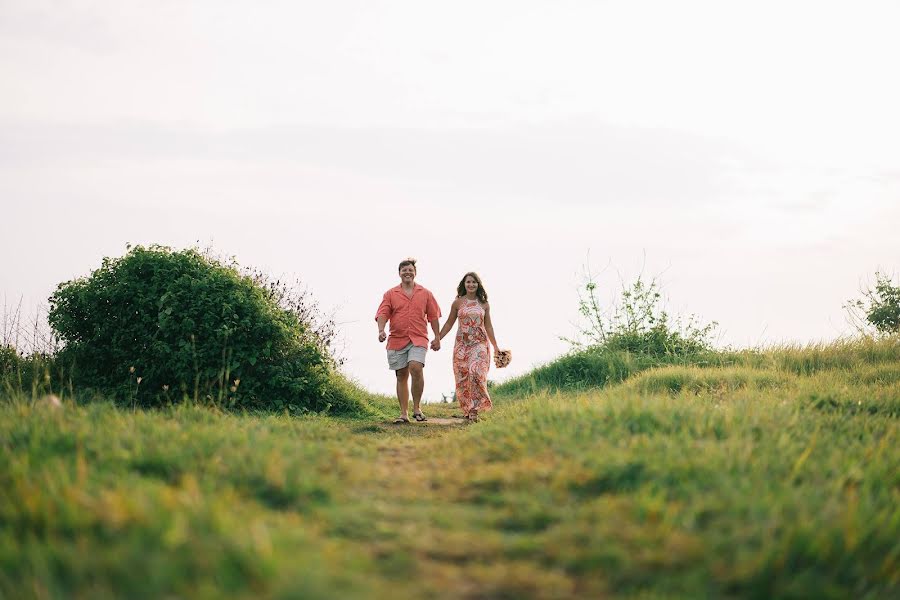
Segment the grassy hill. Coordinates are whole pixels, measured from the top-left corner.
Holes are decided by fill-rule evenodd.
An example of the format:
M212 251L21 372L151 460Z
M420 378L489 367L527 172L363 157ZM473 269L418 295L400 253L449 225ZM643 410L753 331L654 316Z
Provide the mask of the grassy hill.
M671 365L626 354L585 353L568 356L494 390L496 409L478 424L456 427L386 425L382 419L393 412L390 399L370 400L374 416L354 418L235 415L205 406L134 412L103 403L46 407L9 392L0 403L0 598L455 598L742 597L888 598L900 592L900 344L897 339L751 352L716 353ZM447 414L450 408L437 405L430 414Z

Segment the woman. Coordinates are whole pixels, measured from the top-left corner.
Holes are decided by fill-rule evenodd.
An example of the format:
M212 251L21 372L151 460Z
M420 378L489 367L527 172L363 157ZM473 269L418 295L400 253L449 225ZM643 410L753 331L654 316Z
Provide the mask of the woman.
M487 376L491 359L488 341L493 345L495 352L499 350L493 329L487 295L480 279L476 273L470 272L464 275L457 288L457 296L452 304L449 316L440 332L440 338L443 339L458 318L459 322L453 354L453 364L456 386L456 395L465 418L477 422L479 412L489 410L493 407L487 388Z

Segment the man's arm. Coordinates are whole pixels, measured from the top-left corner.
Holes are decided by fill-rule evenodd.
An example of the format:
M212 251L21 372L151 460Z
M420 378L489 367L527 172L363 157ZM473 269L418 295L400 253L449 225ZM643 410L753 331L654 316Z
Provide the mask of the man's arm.
M431 346L432 350L437 351L439 350L441 345L440 342L441 337L440 334L440 327L439 320L440 319L436 318L432 320L431 319L430 323L435 336L434 340L431 342Z
M428 319L434 333L434 338L431 344L432 350L437 351L439 350L441 345L440 326L439 320L441 313L439 305L431 292L429 290L426 302L426 309L425 314L427 319Z
M392 309L390 299L390 291L384 294L383 299L376 313L376 321L378 326L379 338L379 342L383 342L387 336L385 332L385 326L389 319L392 313Z

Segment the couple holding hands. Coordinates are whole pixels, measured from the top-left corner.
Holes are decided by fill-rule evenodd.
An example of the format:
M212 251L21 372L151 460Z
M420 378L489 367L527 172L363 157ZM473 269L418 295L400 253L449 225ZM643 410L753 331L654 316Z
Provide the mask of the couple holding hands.
M511 358L511 351L499 349L492 326L486 292L478 275L473 272L465 273L457 288L457 296L452 303L449 316L441 329L439 322L441 311L432 293L414 281L417 273L415 259L407 259L400 262L398 269L401 283L385 293L376 314L380 343L387 339L387 355L389 367L396 375L396 390L401 414L393 423L409 423L408 407L410 391L409 380L412 379L413 418L420 422L427 420L420 407L424 384L424 368L428 342L428 334L426 324L430 324L434 334L430 347L435 351L440 350L441 342L455 322L459 321L453 354L453 366L457 399L466 419L477 421L479 412L490 410L492 405L487 386L487 375L490 364L489 341L495 351L494 361L498 368L506 367ZM385 331L385 326L390 321L389 336Z

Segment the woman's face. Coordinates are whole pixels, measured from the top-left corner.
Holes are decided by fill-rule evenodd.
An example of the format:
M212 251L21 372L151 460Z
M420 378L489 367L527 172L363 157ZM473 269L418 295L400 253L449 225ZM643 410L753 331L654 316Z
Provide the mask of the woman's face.
M464 284L466 290L468 294L475 294L477 291L479 286L477 281L471 276L467 276L465 279Z

